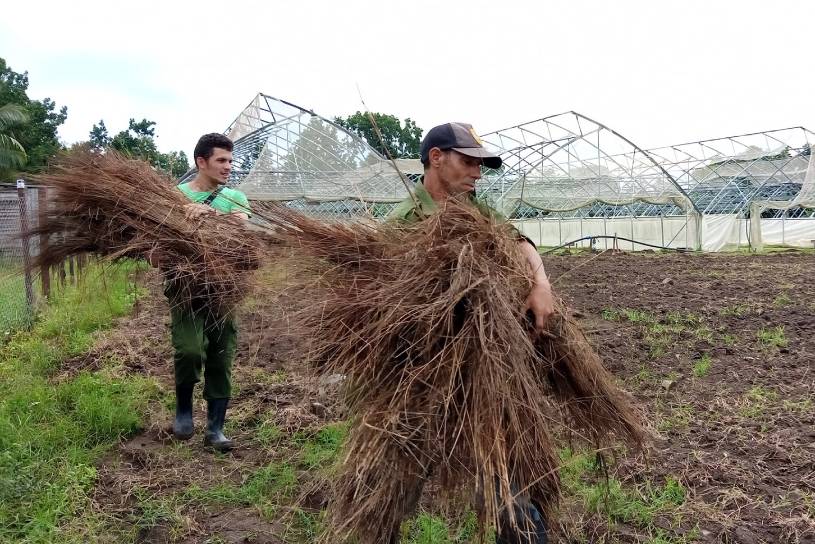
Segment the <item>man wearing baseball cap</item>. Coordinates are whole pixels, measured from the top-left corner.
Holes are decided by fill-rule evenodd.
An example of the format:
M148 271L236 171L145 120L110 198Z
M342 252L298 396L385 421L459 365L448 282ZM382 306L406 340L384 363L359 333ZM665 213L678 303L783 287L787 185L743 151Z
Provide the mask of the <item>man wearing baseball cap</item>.
M464 123L447 123L430 129L420 145L420 156L425 169L422 178L415 186L413 198L402 201L391 214L390 219L412 223L421 220L437 211L440 204L451 198L465 197L484 214L493 217L501 217L497 212L475 199L475 183L481 176L481 166L498 170L502 164L502 159L483 147L482 142L471 125ZM526 300L525 309L534 315L535 327L538 331L544 331L546 322L555 310L550 284L535 244L518 233L520 247L534 276L534 285ZM533 529L530 534L515 534L507 523L497 539L497 544L546 544L547 533L540 511L528 498L520 494L516 497L517 519L526 519ZM420 489L409 500L418 503ZM396 534L391 541L396 542Z

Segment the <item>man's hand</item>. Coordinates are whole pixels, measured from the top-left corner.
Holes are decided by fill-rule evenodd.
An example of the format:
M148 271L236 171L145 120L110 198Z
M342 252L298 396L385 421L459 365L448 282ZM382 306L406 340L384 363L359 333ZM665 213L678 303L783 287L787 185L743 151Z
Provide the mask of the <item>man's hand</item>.
M248 220L248 214L240 212L233 212L228 213L224 213L218 212L218 217L222 219L226 222L236 227L245 227Z
M554 314L554 301L548 281L543 285L535 284L527 298L524 309L526 311L531 311L534 316L534 330L539 333L545 332L548 319Z
M207 205L199 203L191 203L184 206L185 218L189 221L195 221L206 215L215 214L215 209Z
M549 281L544 269L542 260L537 251L536 247L525 240L520 241L522 254L523 252L533 276L533 286L531 291L527 298L524 309L526 311L531 311L534 316L534 327L536 332L540 333L545 332L547 322L554 312L554 301Z

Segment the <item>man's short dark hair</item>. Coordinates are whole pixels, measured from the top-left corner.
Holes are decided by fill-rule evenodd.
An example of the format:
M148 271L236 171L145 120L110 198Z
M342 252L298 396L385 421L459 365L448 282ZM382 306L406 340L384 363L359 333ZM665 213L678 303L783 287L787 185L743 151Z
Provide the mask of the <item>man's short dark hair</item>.
M220 133L211 133L201 136L194 149L193 160L194 162L199 156L207 160L213 155L215 148L220 148L232 152L233 150L233 142L227 137Z

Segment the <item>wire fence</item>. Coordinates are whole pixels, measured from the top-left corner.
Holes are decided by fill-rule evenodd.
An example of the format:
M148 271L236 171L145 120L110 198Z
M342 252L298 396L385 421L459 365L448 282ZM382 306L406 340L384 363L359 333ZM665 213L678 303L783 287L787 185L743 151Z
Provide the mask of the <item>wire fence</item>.
M51 296L52 284L56 287L76 280L84 264L81 259L71 259L54 268L34 269L32 264L36 256L50 241L36 236L26 237L22 234L38 226L45 218L48 207L48 189L44 187L27 187L23 179L14 184L0 184L0 334L6 338L17 330L30 326L38 308Z

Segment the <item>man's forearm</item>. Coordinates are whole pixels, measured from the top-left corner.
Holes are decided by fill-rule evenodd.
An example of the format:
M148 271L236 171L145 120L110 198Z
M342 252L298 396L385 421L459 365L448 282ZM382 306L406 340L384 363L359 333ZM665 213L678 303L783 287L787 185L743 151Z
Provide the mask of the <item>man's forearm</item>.
M521 245L521 249L526 259L532 273L535 286L547 290L552 290L544 268L543 262L537 250L532 244L525 240L519 242Z

